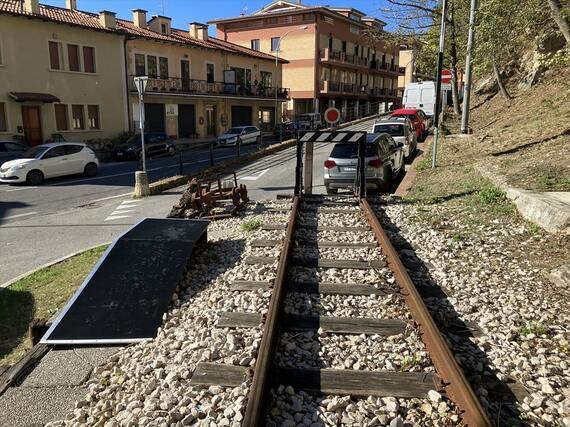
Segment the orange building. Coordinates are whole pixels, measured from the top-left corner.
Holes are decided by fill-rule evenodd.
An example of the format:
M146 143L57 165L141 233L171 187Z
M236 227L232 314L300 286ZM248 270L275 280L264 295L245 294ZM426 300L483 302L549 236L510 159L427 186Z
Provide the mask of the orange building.
M332 105L339 108L345 119L353 119L385 108L391 103L399 103L398 92L398 76L403 75L406 69L399 67L399 47L386 44L378 36L383 30L385 23L352 8L339 8L303 5L300 1L294 2L281 0L272 2L253 14L209 21L217 26L217 38L287 59L289 63L283 65L283 85L290 88L290 98L285 115L291 116L309 112L322 112Z

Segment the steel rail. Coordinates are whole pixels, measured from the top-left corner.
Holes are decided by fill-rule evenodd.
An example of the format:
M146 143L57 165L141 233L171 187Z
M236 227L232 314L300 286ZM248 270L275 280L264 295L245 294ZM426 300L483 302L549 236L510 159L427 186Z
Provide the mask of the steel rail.
M265 424L262 419L267 396L269 377L272 360L279 333L279 328L284 296L286 292L285 285L296 225L296 220L301 200L296 195L294 199L280 255L272 294L264 326L263 334L254 368L252 383L250 388L242 425L250 427L261 426Z
M450 349L446 343L400 259L389 238L383 229L375 213L366 199L361 199L361 208L368 219L373 232L384 254L405 299L409 310L415 322L421 328L421 336L436 370L442 379L446 393L462 412L462 420L468 427L488 427L492 425L486 413Z

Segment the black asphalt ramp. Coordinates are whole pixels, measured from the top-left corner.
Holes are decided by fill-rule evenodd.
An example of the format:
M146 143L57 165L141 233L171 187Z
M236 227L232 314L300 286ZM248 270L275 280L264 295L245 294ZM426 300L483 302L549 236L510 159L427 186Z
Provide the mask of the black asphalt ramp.
M200 220L160 219L144 219L129 230L112 244L42 338L42 342L48 344L103 344L136 342L154 337L162 321L163 314L167 311L172 295L195 246L199 242L205 242L208 221Z

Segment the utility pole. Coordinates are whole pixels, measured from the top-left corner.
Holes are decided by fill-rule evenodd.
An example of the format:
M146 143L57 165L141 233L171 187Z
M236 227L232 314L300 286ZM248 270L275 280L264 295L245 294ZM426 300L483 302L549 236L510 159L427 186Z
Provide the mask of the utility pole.
M439 136L439 128L440 110L442 105L441 86L441 77L443 66L443 61L445 42L445 31L447 15L447 0L442 0L442 12L440 32L440 37L437 69L436 82L436 98L434 116L434 141L432 153L432 168L436 167L437 148Z
M478 4L478 0L471 0L470 20L469 25L468 42L467 46L465 82L463 104L461 128L461 132L466 135L469 131L469 116L470 100L472 81L472 55L474 40L474 34L475 20Z

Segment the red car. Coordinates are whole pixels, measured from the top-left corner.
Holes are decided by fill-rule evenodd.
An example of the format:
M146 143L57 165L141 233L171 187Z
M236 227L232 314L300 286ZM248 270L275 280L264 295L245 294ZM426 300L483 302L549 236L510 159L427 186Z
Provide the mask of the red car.
M400 117L404 117L408 118L412 122L416 135L418 141L423 141L427 137L429 124L429 119L421 109L404 109L399 109L392 112L390 117L393 118Z

